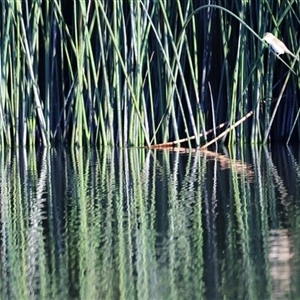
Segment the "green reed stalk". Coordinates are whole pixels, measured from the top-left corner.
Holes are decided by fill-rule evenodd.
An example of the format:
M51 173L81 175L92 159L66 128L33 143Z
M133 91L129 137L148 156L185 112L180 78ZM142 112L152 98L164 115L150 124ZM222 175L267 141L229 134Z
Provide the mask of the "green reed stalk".
M26 62L29 74L29 87L32 87L34 101L36 108L37 115L40 128L40 132L43 146L47 146L50 142L47 140L46 131L47 130L43 110L43 105L40 98L39 91L36 74L36 70L37 66L34 62L34 58L31 53L35 52L37 44L38 37L37 36L38 32L37 25L39 22L40 12L37 8L37 3L36 6L33 2L34 7L27 8L27 10L31 9L35 12L33 20L31 20L33 23L33 36L28 36L26 32L24 17L23 11L21 6L21 2L18 1L16 5L17 12L17 17L20 22L19 24L21 28L22 47L25 52L26 58ZM33 144L35 135L33 131L29 129L29 133L32 133L30 144ZM25 17L28 19L28 15ZM27 23L27 28L29 25Z
M174 92L173 93L174 88L179 100L179 106L183 116L183 120L186 128L187 128L182 104L180 100L181 99L176 83L176 74L173 72L169 62L170 61L169 54L169 42L165 36L164 40L164 44L160 42L159 34L156 30L152 21L144 6L144 10L148 18L158 43L159 43L159 52L162 52L163 57L166 64L166 73L171 78L168 78L167 84L165 88L166 90L162 87L162 82L160 82L160 96L164 98L167 97L173 96ZM165 128L169 128L169 116L171 115L173 123L173 129L175 132L175 136L178 136L178 129L175 113L173 99L169 98L171 99L166 99L167 103L167 111L163 117L160 120L156 129L155 134L163 123L165 119L167 123ZM166 140L170 133L166 130L164 130L165 135L163 139ZM162 32L169 31L168 27L164 25ZM160 75L165 76L165 73Z
M120 129L121 123L121 89L120 84L121 80L120 69L120 65L119 61L120 59L118 54L117 51L113 51L113 63L115 67L114 70L113 78L114 96L116 102L117 112L118 112L117 121L118 126ZM121 16L120 16L122 8L119 1L114 1L113 8L113 35L115 38L115 45L116 49L121 49L120 40L122 34L121 27ZM110 111L111 114L113 119L113 111ZM111 124L112 128L115 124Z
M149 136L143 123L143 119L138 105L132 84L130 83L130 79L126 71L126 67L125 66L124 61L118 47L118 42L113 32L109 22L105 15L103 15L106 27L110 35L111 35L112 41L114 47L113 49L116 56L114 62L114 66L116 62L117 62L123 72L123 76L125 77L126 83L129 90L130 94L137 117L146 139L147 145L149 145ZM100 9L102 14L104 13L104 9L102 5L100 5Z
M199 136L201 129L206 131L204 119L205 117L202 110L200 105L199 86L199 71L198 64L200 64L196 55L200 50L197 43L197 37L196 18L194 15L191 19L191 31L192 35L191 42L191 47L189 44L189 40L186 38L184 42L185 49L188 61L188 65L191 75L192 83L187 85L190 91L193 91L195 99L189 104L189 97L187 101L190 111L196 112L196 121L194 121L193 114L191 118L192 127L194 122L196 125L196 129L195 129L198 134L196 136L196 145L200 145ZM203 94L204 86L207 85L206 75L211 66L209 65L210 60L209 58L210 56L207 50L208 47L205 47L204 52L204 58L202 84L202 89L201 96L204 100L205 96ZM180 1L177 1L180 19L182 26L184 26L186 21L189 16L190 7L189 6L185 8L185 14L184 16L180 6ZM209 31L210 33L211 25L210 11L209 8L207 12L208 16L207 28L205 31L207 32L205 41L206 39L205 45L208 41L210 36ZM206 138L205 133L204 136Z
M265 89L263 89L263 85L264 77L261 71L260 71L263 67L263 58L262 56L263 46L260 42L255 48L255 44L252 38L252 45L254 45L251 49L255 50L250 53L252 61L255 61L254 66L251 73L254 72L253 77L254 82L258 84L254 85L250 85L251 89L251 93L253 96L253 110L254 112L252 124L248 126L251 130L250 139L251 143L256 143L262 140L261 128L260 127L261 103L266 103L265 117L268 115L267 103L271 103L268 100L268 90L269 91L268 87ZM257 22L258 33L261 37L266 30L266 24L263 19L264 19L263 8L263 4L260 2L257 8L256 15L258 16L257 20L254 15L251 19L251 25L253 28ZM267 91L265 94L261 95L263 91ZM267 98L263 99L264 96Z
M95 77L96 95L97 102L96 103L99 111L97 116L95 113L96 123L95 125L97 129L96 134L96 140L101 144L107 147L108 143L107 137L110 136L105 133L105 121L106 117L105 110L106 112L105 103L109 103L110 97L110 91L108 70L109 66L107 66L107 60L105 59L105 55L101 55L98 63L97 70L97 76ZM103 37L102 26L98 6L95 2L96 8L95 6L96 18L96 28L99 35L99 48L96 54L105 52L104 44L105 46L104 35ZM101 70L103 79L101 84L98 88L97 84L99 77L100 70ZM111 136L109 140L113 140L113 136ZM112 120L108 122L112 125ZM100 102L104 102L104 106L102 103Z
M175 79L177 76L177 72L179 73L179 77L181 80L182 87L183 91L183 94L186 99L186 103L188 111L188 116L190 120L192 129L194 135L197 135L196 123L194 118L191 104L191 100L187 89L187 85L185 80L184 78L184 74L183 69L180 63L179 53L180 55L183 44L184 39L183 41L182 39L182 44L177 48L174 42L172 31L169 22L166 20L168 20L166 12L163 6L161 4L161 8L164 18L165 18L166 28L168 33L171 37L170 41L170 45L172 49L174 52L174 61L173 65L175 69L172 68ZM182 115L187 135L188 138L189 136L188 131L188 127L186 119L184 112L183 115ZM182 97L178 98L178 102L182 110L183 103L182 102L181 98ZM169 94L172 95L173 93Z
M5 142L9 145L11 145L11 138L9 134L9 130L15 131L15 126L10 123L9 119L13 122L16 118L9 118L8 119L6 124L5 111L10 111L9 117L11 116L13 108L5 100L9 92L12 92L12 90L9 91L9 86L14 86L10 83L12 83L13 79L9 82L8 75L11 70L14 70L12 65L14 61L13 48L11 48L12 44L13 43L9 43L14 39L10 38L11 27L13 20L12 11L9 6L8 9L3 8L2 13L1 32L2 30L1 41L0 69L1 71L0 94L1 95L0 104L0 138L2 146Z
M208 87L210 86L209 77L209 73L211 69L211 65L212 53L211 49L212 45L211 43L212 39L211 33L212 27L211 20L212 10L209 6L202 14L202 20L204 28L203 29L203 34L202 39L203 43L202 50L199 46L199 51L201 50L203 51L202 70L201 94L200 95L201 100L206 102L205 100L208 94ZM200 104L200 100L197 96L198 125L198 129L201 124L202 130L204 133L204 140L207 141L206 133L206 125L204 120L207 119ZM192 20L193 32L196 33L198 28L195 28L195 20L194 16ZM197 45L197 37L194 33L194 45ZM211 115L215 115L215 111L211 110ZM195 74L199 73L198 68L195 70ZM195 86L196 95L198 95L197 89ZM213 119L213 126L215 129L215 124ZM201 62L199 59L199 65ZM193 73L193 79L195 76ZM213 109L212 105L210 109ZM197 51L197 48L194 50ZM195 66L197 65L195 62Z
M43 41L45 49L45 65L44 80L45 90L44 94L45 112L46 112L45 117L47 140L50 141L51 126L50 121L51 114L50 100L52 95L51 94L52 79L53 73L51 69L51 61L54 56L50 54L53 47L51 44L51 30L52 32L51 24L53 24L53 15L48 1L45 5L45 19L43 20L44 26L44 32L45 32Z
M242 27L240 24L240 31L238 41L237 51L235 65L233 73L232 97L230 101L230 103L228 103L228 107L230 107L229 116L230 114L230 124L234 124L234 123L236 116L237 104L238 88L238 84L239 82L238 77L240 74L240 55L241 41L242 35L243 29L242 31ZM232 144L236 141L235 131L231 131L229 137L229 144L233 145Z
M227 108L227 103L230 103L231 88L230 83L230 73L229 68L230 62L229 51L230 53L229 44L232 32L232 28L228 19L228 18L232 17L220 10L219 14L221 21L221 41L223 45L222 51L223 52L219 54L222 55L222 68L222 76L220 81L219 90L219 94L217 104L217 110L219 118L223 117L224 112ZM223 87L223 81L225 81L225 87ZM225 93L225 96L222 94Z

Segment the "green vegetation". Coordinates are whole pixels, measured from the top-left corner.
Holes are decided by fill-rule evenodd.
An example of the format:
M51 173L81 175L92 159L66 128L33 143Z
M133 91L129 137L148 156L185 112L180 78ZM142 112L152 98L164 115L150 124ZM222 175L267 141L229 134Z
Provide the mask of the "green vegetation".
M300 0L280 2L260 1L254 4L245 0L221 1L216 0L213 5L198 6L198 1L163 0L109 1L100 0L88 1L41 1L11 1L5 0L0 2L1 13L0 34L0 65L1 71L0 94L0 144L19 146L40 144L48 146L54 143L65 143L75 145L147 146L175 141L186 138L186 146L193 147L211 141L226 129L230 128L221 139L227 143L246 142L257 143L268 142L269 137L287 142L292 138L300 139L299 107L297 100L300 83L298 77L272 53L267 50L260 38L267 31L271 31L286 43L292 52L298 53L298 41L297 30L299 26ZM281 57L296 74L300 68L288 54ZM236 127L236 122L249 113L251 114Z

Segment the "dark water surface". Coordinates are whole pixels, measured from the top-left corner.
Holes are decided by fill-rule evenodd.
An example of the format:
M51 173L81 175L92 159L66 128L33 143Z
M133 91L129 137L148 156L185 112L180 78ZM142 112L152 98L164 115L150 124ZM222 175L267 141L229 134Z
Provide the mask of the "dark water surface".
M0 157L1 225L1 246L0 279L1 299L180 299L300 299L300 150L280 147L272 149L252 148L228 152L219 148L220 153L172 151L150 151L143 149L112 150L108 149L102 151L86 150L69 151L60 149L31 152L24 150L2 152Z

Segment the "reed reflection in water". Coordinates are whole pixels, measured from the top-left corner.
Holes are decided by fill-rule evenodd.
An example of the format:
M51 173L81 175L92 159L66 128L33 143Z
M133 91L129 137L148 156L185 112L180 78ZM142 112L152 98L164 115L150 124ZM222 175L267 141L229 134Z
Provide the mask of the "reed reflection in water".
M250 148L242 151L237 149L229 153L187 152L180 148L175 151L151 151L144 149L110 150L84 150L68 151L60 148L26 153L24 149L2 152L0 163L1 217L1 298L6 299L222 299L296 299L300 293L299 283L299 188L300 178L298 153L289 149L276 149L270 152L265 149Z

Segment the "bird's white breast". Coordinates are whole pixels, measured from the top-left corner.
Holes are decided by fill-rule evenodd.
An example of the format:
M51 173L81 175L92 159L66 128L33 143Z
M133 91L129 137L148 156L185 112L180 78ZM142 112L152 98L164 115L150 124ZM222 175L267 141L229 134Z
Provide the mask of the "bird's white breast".
M280 55L280 54L284 54L285 53L283 48L276 44L277 43L272 43L271 46L274 51Z

